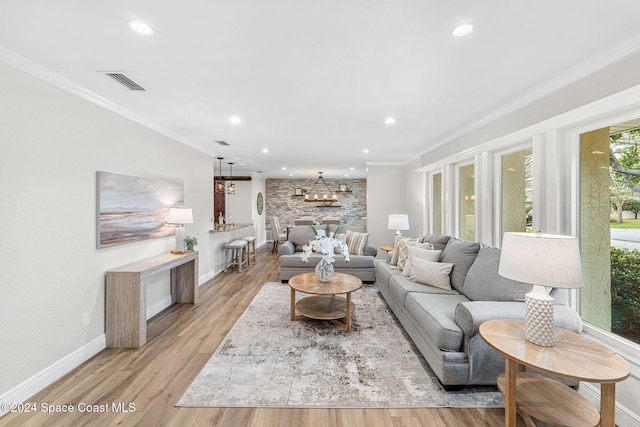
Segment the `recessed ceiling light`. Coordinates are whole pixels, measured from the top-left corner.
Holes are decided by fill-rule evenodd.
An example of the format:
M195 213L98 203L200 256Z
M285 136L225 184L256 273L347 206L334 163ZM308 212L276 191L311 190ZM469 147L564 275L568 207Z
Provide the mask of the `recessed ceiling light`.
M385 119L385 124L388 125L392 125L396 123L396 122L395 118L391 117L389 117Z
M144 22L135 20L133 20L128 23L130 28L136 32L140 34L147 35L153 35L155 31L152 27Z
M266 148L263 148L262 151L263 153L267 153L270 151Z
M464 23L454 27L451 31L451 34L456 37L463 37L469 34L473 31L474 27L475 26L471 23Z
M355 171L355 168L354 167L350 167L351 172L352 171Z
M240 117L238 116L233 116L229 118L229 122L235 125L240 124L242 121Z
M288 175L291 177L293 177L293 174L291 173Z
M282 167L281 170L286 170L287 168L286 167Z
M368 153L371 151L368 149L363 149L363 153Z

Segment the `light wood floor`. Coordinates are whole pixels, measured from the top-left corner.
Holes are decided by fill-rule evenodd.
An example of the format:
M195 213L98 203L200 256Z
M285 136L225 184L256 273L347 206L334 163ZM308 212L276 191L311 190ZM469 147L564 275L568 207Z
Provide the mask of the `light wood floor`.
M267 244L258 250L257 263L240 273L233 271L222 273L201 287L199 305L176 304L148 322L148 343L140 349L106 349L29 400L35 403L36 413L8 414L0 419L0 426L107 426L111 425L172 426L293 426L297 427L310 426L425 426L498 426L504 424L503 409L276 409L254 408L179 408L174 405L207 361L263 284L268 281L279 281L278 257ZM70 413L47 414L42 412L43 404L58 409L53 405L73 405L75 411ZM109 413L79 412L80 404L107 405ZM135 411L126 413L113 411L112 403L135 404ZM525 426L519 418L518 425Z

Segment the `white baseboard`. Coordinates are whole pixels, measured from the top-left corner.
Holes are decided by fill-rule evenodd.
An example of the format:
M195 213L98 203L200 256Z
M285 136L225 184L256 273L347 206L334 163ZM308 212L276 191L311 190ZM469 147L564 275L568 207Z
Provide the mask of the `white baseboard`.
M172 295L168 295L159 301L150 306L147 307L146 312L146 319L148 320L155 316L164 310L172 305L171 296ZM212 278L216 276L217 273L215 271L211 271L206 274L198 277L198 286L201 286L205 283Z
M152 305L147 307L146 312L146 320L148 320L155 316L164 310L172 305L172 300L171 295L167 295L159 301Z
M106 348L106 340L105 335L101 335L85 345L24 381L0 396L0 417L9 411L5 409L6 404L16 404L24 402L51 384Z
M206 274L201 276L198 278L199 286L201 286L205 283L213 278L218 274L215 270L212 270Z
M106 348L106 336L103 334L85 345L24 381L0 396L0 408L4 408L5 404L13 404L22 403L80 365ZM171 296L169 295L146 309L147 320L156 315L171 305ZM199 286L217 275L216 271L212 271L198 278ZM0 412L0 417L6 414L9 411L1 409Z
M640 414L636 414L621 404L616 402L615 417L615 425L621 427L635 427L640 426ZM600 392L599 388L590 383L581 382L579 388L579 392L593 405L598 409L600 405Z

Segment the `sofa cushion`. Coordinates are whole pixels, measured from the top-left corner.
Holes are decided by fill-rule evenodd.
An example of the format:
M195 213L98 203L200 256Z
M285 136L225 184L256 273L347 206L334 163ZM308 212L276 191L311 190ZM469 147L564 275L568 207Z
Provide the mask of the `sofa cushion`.
M449 263L428 261L413 257L410 275L410 280L438 288L449 290L451 289L450 278L450 273L454 264Z
M416 239L404 239L399 241L398 246L398 255L397 266L399 270L403 270L409 257L409 247L417 247L423 249L427 249L432 250L434 246L430 243L421 243Z
M418 241L418 239L408 237L400 235L395 235L394 242L394 249L392 252L390 263L395 266L397 265L399 257L400 252L399 251L401 243L408 240L409 241Z
M388 285L389 292L397 303L404 306L407 295L412 292L434 294L459 295L457 291L449 289L449 290L434 287L412 281L407 277L392 273L389 278Z
M444 250L445 247L450 238L450 236L441 235L437 234L429 234L424 236L421 240L421 242L428 242L433 244L435 250Z
M462 293L464 284L468 271L475 260L481 244L474 242L467 242L452 237L448 241L442 253L440 261L454 264L453 268L450 275L451 279L451 286L458 291Z
M369 233L365 233L353 232L349 230L346 233L346 242L350 254L359 255L363 255L364 249L366 247Z
M464 295L452 295L430 294L412 292L407 295L405 302L405 306L409 314L414 317L416 325L420 325L421 331L427 337L439 348L446 351L460 351L463 344L463 333L461 329L455 321L455 308L459 303L469 301Z
M339 268L375 268L375 258L368 256L350 256L350 261L346 262L343 255L339 254L336 254L333 264L337 272L339 272ZM280 256L280 267L308 269L314 268L322 258L322 254L314 253L308 257L308 263L303 263L299 255L299 254Z
M326 234L327 229L326 225L311 226L307 225L302 225L300 226L294 226L289 228L288 237L288 241L294 244L296 252L301 252L304 245L308 244L310 240L314 240L318 230L324 230Z
M417 258L422 259L427 261L438 262L442 251L430 249L425 249L415 246L409 246L408 251L409 251L409 255L402 271L402 275L407 277L410 275L412 260L413 255Z
M508 279L499 275L498 272L501 250L499 249L486 246L481 247L475 260L468 272L464 284L464 293L470 300L483 301L524 301L524 295L531 290L532 285Z
M340 233L346 233L347 231L358 232L366 232L365 228L362 226L355 225L333 224L327 224L328 226L328 232L331 233L335 233L335 231L339 229Z

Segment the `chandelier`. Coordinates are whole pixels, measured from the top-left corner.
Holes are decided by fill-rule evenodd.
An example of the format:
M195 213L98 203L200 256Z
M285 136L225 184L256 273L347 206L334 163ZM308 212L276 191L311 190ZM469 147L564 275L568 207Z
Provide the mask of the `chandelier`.
M311 202L320 203L327 206L333 203L338 201L337 193L331 190L331 189L322 176L323 172L319 172L319 176L318 179L309 191L305 194L304 199L305 202ZM319 190L323 190L323 186L327 191L325 192ZM319 187L317 191L315 187Z

